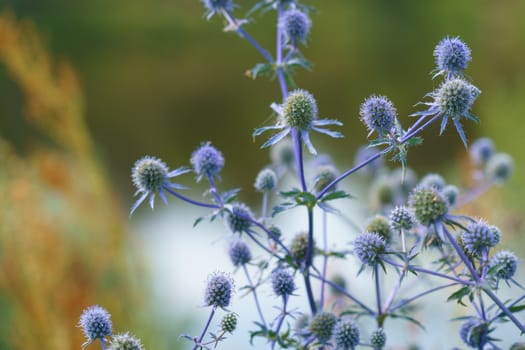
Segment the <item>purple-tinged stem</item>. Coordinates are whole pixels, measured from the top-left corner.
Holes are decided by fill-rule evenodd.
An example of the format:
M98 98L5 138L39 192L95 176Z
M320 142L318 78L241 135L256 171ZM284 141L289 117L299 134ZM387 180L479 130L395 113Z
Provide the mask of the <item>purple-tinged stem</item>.
M377 319L378 327L382 327L383 325L382 317L381 296L380 286L379 275L379 270L378 265L377 263L374 267L375 292L376 296L377 314Z
M196 350L200 345L201 347L201 343L209 327L213 317L215 313L215 308L212 308L212 310L209 316L205 326L201 334L196 342L195 347L194 345L193 350Z
M322 311L324 307L325 289L325 284L324 280L326 279L328 258L327 253L328 248L327 241L327 213L323 210L322 217L322 222L323 244L323 251L326 253L323 255L322 270L322 276L320 294L320 310Z
M100 342L101 344L102 350L106 350L105 338L100 338Z
M220 209L220 206L219 206L215 204L210 204L197 201L191 199L183 195L178 193L166 186L162 188L165 190L176 197L186 202L196 206L207 208L216 209Z
M525 333L525 325L520 322L514 315L504 304L490 289L486 287L482 287L483 290L493 301L501 310L506 316L510 318L513 323L520 329L522 333Z
M277 325L274 331L274 332L277 337L279 333L287 313L286 309L288 298L288 296L283 296L282 299L282 309L281 314L277 317L279 317ZM275 339L272 343L272 345L271 349L274 349L275 347L276 341Z
M313 209L308 207L308 242L305 261L305 269L303 273L306 290L311 311L313 315L317 313L317 309L314 297L310 280L310 267L312 266L313 260Z
M253 294L256 307L260 317L261 321L265 328L267 328L267 326L261 309L255 286L252 281L248 271L245 264L244 263L243 268L245 274L251 290Z
M455 282L453 283L452 283L436 287L435 287L424 292L418 294L410 298L402 300L397 304L393 306L390 308L389 312L393 312L398 309L424 296L440 290L443 289L458 285L459 283ZM387 311L386 309L385 312Z

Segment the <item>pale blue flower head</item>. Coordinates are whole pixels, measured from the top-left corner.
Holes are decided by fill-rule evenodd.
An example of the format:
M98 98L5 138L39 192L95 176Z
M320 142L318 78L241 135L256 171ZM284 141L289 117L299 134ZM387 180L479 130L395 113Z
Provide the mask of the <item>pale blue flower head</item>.
M479 165L485 164L492 156L495 152L495 147L493 142L490 138L484 137L478 139L471 144L469 150L470 157L474 164Z
M104 308L97 305L94 305L87 308L82 312L79 322L79 326L83 331L87 339L88 344L92 342L97 339L103 339L108 336L112 334L112 323L110 319L111 316L108 311Z
M218 176L223 167L225 162L222 153L208 142L205 142L196 149L192 154L190 161L193 167L194 171L197 175L197 181L200 181L204 177L212 178Z
M496 269L495 273L497 278L507 280L512 278L515 274L517 270L518 264L518 259L513 252L504 250L497 253L490 258L489 265L489 269Z
M201 0L203 4L207 11L206 15L208 20L215 14L217 13L221 13L223 11L231 11L235 6L232 0Z
M357 237L354 242L354 252L355 254L362 264L372 266L374 266L381 262L382 256L386 251L387 243L383 237L376 233L365 232Z
M235 267L242 266L249 263L252 257L251 252L247 244L243 240L239 239L231 243L229 249L229 253L230 259L232 263Z
M271 274L271 278L272 288L275 294L278 296L286 297L292 294L295 289L295 284L293 275L286 269L282 268L278 268Z
M492 247L496 246L500 242L501 236L500 230L497 227L489 225L481 219L475 222L470 222L462 233L461 238L463 245L469 253L475 256L481 256L482 253Z
M383 348L386 344L386 340L387 340L386 334L383 328L378 328L371 333L370 338L370 342L371 344L374 348L374 350L379 350Z
M436 75L434 77L442 74L446 74L446 78L448 79L456 75L461 75L463 70L467 68L468 64L471 60L471 49L458 37L446 37L437 44L434 50L434 56L436 61L437 71Z
M488 324L479 319L475 318L470 318L465 322L463 323L460 329L460 336L465 344L472 348L479 349L483 349L489 340L488 338L489 332L489 328Z
M322 312L317 314L313 318L310 323L309 328L312 334L315 335L318 340L323 344L329 341L333 334L335 323L336 325L337 319L334 314L327 312Z
M285 12L282 16L280 21L280 25L285 33L286 39L292 42L295 47L299 40L304 44L308 35L310 31L311 25L311 21L308 15L304 12L300 10L296 9L290 9Z
M380 137L390 133L396 122L396 110L392 102L387 97L379 95L372 95L363 102L360 107L360 117L362 122L366 125L369 130L369 135L371 135L374 131L378 133Z
M485 169L486 174L488 179L498 184L500 184L508 180L512 175L514 168L514 163L513 158L509 155L505 153L496 153L490 158L486 164Z
M265 168L260 171L257 176L254 185L255 189L259 192L269 192L275 189L277 185L277 176L274 170L269 168Z
M227 222L230 229L233 233L238 233L247 232L251 228L252 224L251 219L254 217L249 207L242 203L233 203L230 211L227 216Z
M354 321L349 319L341 320L337 322L334 328L334 338L338 349L347 350L354 350L359 343L360 337L360 333L358 328Z
M209 306L225 308L230 304L231 297L234 289L234 284L232 278L228 274L221 272L216 272L209 275L205 292L205 304Z
M140 340L127 332L125 333L117 334L113 336L111 341L109 344L108 350L145 350Z

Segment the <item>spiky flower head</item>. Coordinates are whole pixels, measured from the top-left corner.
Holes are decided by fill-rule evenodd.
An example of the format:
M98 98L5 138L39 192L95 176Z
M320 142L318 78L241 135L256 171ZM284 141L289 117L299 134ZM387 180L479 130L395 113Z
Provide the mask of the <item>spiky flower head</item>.
M471 144L469 149L469 153L470 157L474 164L479 165L485 164L492 156L495 152L495 147L493 142L490 138L484 137L478 139Z
M140 340L129 333L127 331L126 333L122 333L114 335L109 345L108 350L145 350Z
M486 165L485 171L487 175L490 180L496 183L502 183L508 180L511 176L513 172L514 168L514 162L511 156L505 153L497 153L492 156L489 160Z
M330 165L322 165L315 169L314 188L313 188L316 193L320 192L335 179L338 175L338 171L334 166ZM330 187L329 191L335 191L337 188L337 184Z
M235 267L241 266L249 263L252 257L251 252L248 246L244 240L238 239L231 243L229 249L229 253L230 259L232 263Z
M214 177L218 175L222 169L224 165L225 161L222 153L209 142L205 142L200 145L192 154L190 161L193 167L194 171L197 175L197 181L200 181L204 177Z
M448 78L458 74L462 74L462 71L467 68L468 64L471 60L471 49L458 37L446 37L440 41L435 48L434 55L438 72L435 76L446 73Z
M441 193L434 188L417 187L410 195L409 200L409 205L413 208L416 219L423 225L428 226L442 219L448 213L448 202L441 194Z
M474 318L470 318L464 323L462 325L460 329L460 336L464 343L473 348L479 349L483 349L489 339L488 338L489 329L488 324L479 319Z
M402 230L408 231L415 227L415 219L413 215L406 206L399 206L390 212L390 220L392 228L397 231Z
M468 229L462 232L461 238L463 246L469 254L480 257L484 250L488 250L489 248L493 247L499 243L501 234L497 227L489 225L481 219L475 222L469 222L466 228Z
M219 307L222 308L226 308L230 303L231 298L234 288L234 284L232 278L227 274L223 272L214 272L208 276L207 285L205 291L205 304L208 306L212 306L215 308Z
M389 219L382 215L376 215L369 220L364 231L377 233L378 235L382 237L387 244L391 244L392 234Z
M292 9L285 11L281 18L280 24L285 34L286 39L292 42L292 43L295 46L299 40L304 44L308 35L310 31L311 25L311 20L307 14L297 9Z
M112 323L110 319L111 315L109 313L106 309L98 305L94 305L87 308L82 312L78 325L83 331L89 343L90 343L97 339L102 339L112 334Z
M354 166L356 166L363 163L376 154L378 151L377 149L365 145L360 147L357 151L354 158ZM384 166L384 161L382 157L378 157L373 161L369 163L364 167L359 172L365 176L372 176L378 173Z
M371 187L369 194L371 206L378 211L386 207L390 206L394 204L397 198L397 194L396 187L389 176L383 175L379 176L372 182Z
M234 333L232 332L236 329L237 323L237 315L234 313L227 313L223 318L220 323L220 327L223 332Z
M372 95L363 102L360 107L360 113L361 121L366 125L369 130L369 135L376 131L380 137L390 132L395 123L397 114L394 105L387 97L379 95Z
M312 94L305 90L297 89L290 93L284 103L283 108L283 115L285 123L290 127L294 127L300 130L305 130L309 128L314 120L318 118L318 110L317 103Z
M354 244L354 252L355 254L362 264L373 266L381 262L381 256L385 253L387 244L383 237L376 233L365 232L360 235L355 239Z
M407 196L413 188L417 185L418 181L416 174L411 168L398 167L392 171L390 176L394 185L398 187L399 191L403 196Z
M281 268L277 268L271 275L271 280L272 286L274 293L278 296L286 297L292 294L295 289L295 284L293 275L287 269Z
M237 232L241 233L243 232L247 232L250 228L252 224L250 219L254 217L249 207L242 203L234 203L231 208L230 212L228 213L227 220L228 225L231 231L235 233Z
M431 173L426 175L421 179L419 183L419 187L430 188L434 188L438 191L440 191L445 187L446 183L443 177L440 175L436 173Z
M379 350L383 348L386 344L386 334L382 328L378 328L371 333L370 338L370 342L371 344L374 348L374 350Z
M441 192L442 196L447 200L449 207L451 207L455 205L457 201L459 194L459 190L457 186L453 185L446 185Z
M203 4L207 11L207 19L209 20L213 15L217 13L221 13L223 11L231 11L235 6L233 2L233 0L201 0Z
M442 114L455 118L468 114L471 108L473 103L481 92L474 86L461 78L455 78L446 81L440 86L435 95L437 106Z
M257 191L262 192L269 192L275 189L277 184L277 176L274 170L267 168L263 168L258 174L255 181L254 186Z
M334 338L338 349L347 350L354 350L357 345L358 345L360 337L359 329L353 320L345 319L347 320L341 320L337 322L334 328Z
M308 232L302 232L296 235L295 235L291 242L290 251L293 257L299 262L303 262L306 258L308 246L308 242L309 238Z
M309 328L313 335L315 335L321 343L325 343L329 341L332 336L334 327L338 319L332 313L326 312L322 312L315 315L310 322Z
M515 274L517 270L518 264L518 259L513 252L504 250L497 253L489 259L489 269L496 269L496 277L502 279L507 280L512 278Z

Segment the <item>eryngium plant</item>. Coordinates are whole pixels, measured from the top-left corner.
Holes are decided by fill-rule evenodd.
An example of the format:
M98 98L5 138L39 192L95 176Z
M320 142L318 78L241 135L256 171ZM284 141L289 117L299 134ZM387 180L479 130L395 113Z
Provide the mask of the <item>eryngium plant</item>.
M300 51L311 30L310 8L296 0L261 0L249 13L275 13L276 47L272 54L248 33L246 26L252 21L234 16L237 5L230 0L203 0L207 18L220 17L227 23L226 30L235 32L255 48L263 60L248 72L254 79L263 76L276 77L282 98L269 104L275 118L272 124L255 130L252 136L257 137L269 131L274 133L262 142L261 148L271 148L272 161L254 178L255 190L263 195L260 215L238 199L239 189L221 190L216 183L225 164L223 154L208 141L196 148L189 160L197 182L206 181L205 201L194 199L180 192L186 187L171 182L171 178L190 172L190 168L179 167L172 171L160 159L146 156L133 166L132 179L140 196L131 213L147 198L152 208L157 194L167 203L166 196L171 195L191 205L209 209L211 215L197 219L196 224L205 219L223 220L230 233L229 252L233 273L252 297L258 314L250 333L250 343L260 340L270 348L325 349L388 348L388 323L404 320L423 327L425 320L413 313L421 299L434 297L436 291L451 290L447 301L456 301L463 306L464 314L457 323L457 333L464 346L477 349L498 349L498 325L509 321L515 328L507 336L517 340L525 331L525 326L516 314L525 308L521 303L525 295L503 300L498 294L502 288L521 288L515 279L519 261L513 252L497 248L505 234L482 219L462 215L462 206L474 201L491 186L506 181L512 173L513 165L510 155L496 152L493 143L487 139L475 141L469 152L473 164L475 185L466 189L450 184L439 174L429 174L418 182L415 173L407 167L408 149L423 142L419 136L431 125L439 123L441 135L449 124L453 124L463 144L469 146L461 123L479 120L471 113L481 92L464 72L472 59L470 47L458 37L445 37L434 49L436 89L426 94L425 108L413 112L414 122L407 127L402 125L393 102L386 96L375 93L356 106L355 117L361 120L373 139L356 153L354 164L337 166L328 158L318 155L310 136L315 132L334 138L342 138L343 134L325 127L342 125L342 121L320 118L322 110L312 93L295 85L293 76L298 69L311 67ZM228 273L216 272L210 275L204 294L204 303L211 311L199 335L184 335L193 350L214 348L235 330L238 323L252 324L232 310L234 282ZM348 232L354 239L339 242L336 248L327 246L328 224L333 217L346 215L333 207L333 202L350 197L339 185L350 176L359 172L374 178L370 185L373 208L368 221L362 224L348 223ZM297 231L288 233L275 226L274 216L285 215L296 206L302 208L304 221L296 223ZM330 279L328 264L334 259L347 259L359 265ZM259 287L269 284L277 308L265 310L261 309ZM307 308L290 310L288 302L294 298L304 298ZM356 285L373 293L372 301L358 297ZM109 332L98 332L87 335L89 342L109 336ZM384 164L386 159L400 163L400 168L390 172ZM292 176L296 184L283 186L283 176ZM303 153L303 145L309 152L313 159L307 162ZM393 275L396 283L386 283L385 274ZM219 333L208 331L214 319ZM347 284L346 279L354 279L358 274L360 279ZM223 313L222 320L214 318L217 313ZM362 278L366 274L372 274L372 279ZM261 120L268 111L260 111ZM320 216L321 226L314 223Z

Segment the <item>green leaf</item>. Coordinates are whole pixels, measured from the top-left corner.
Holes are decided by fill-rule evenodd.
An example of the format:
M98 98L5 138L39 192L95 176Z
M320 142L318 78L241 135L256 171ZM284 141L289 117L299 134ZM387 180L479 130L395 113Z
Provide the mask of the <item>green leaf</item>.
M204 217L201 217L197 218L193 224L193 227L196 227L200 222L204 220Z
M255 67L250 70L246 71L246 75L251 78L255 79L260 76L273 76L275 73L275 65L271 63L259 63L255 65Z
M418 321L410 316L397 314L390 314L389 316L393 318L400 318L408 321L415 324L423 330L426 330L424 326Z
M236 197L240 190L241 189L238 188L234 189L221 193L221 197L224 203L228 204L232 202Z
M293 208L297 206L297 204L289 202L284 202L286 203L282 203L272 208L272 217L274 217L278 214L282 212Z
M448 297L447 301L457 300L457 303L462 305L465 306L467 306L462 302L462 298L473 293L470 286L466 286L461 288L460 289L453 293Z
M347 193L345 191L339 190L340 191L336 191L330 192L321 198L319 201L324 202L337 199L346 198L351 198L351 196Z

